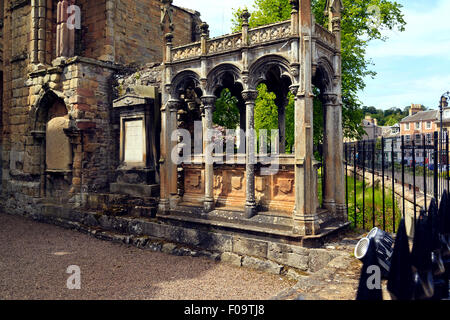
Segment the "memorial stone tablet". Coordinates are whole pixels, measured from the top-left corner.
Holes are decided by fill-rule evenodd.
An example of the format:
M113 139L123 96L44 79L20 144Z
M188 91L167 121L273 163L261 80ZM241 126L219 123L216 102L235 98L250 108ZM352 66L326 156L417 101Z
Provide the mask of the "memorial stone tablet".
M144 161L144 140L143 119L137 120L129 120L124 122L124 136L125 140L124 147L124 162L129 163L139 163Z

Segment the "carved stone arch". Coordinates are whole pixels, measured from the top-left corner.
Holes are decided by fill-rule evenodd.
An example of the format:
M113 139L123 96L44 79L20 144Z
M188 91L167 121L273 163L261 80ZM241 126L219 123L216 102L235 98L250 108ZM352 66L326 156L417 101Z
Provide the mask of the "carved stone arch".
M322 94L334 92L334 77L335 73L334 70L333 65L326 57L321 57L318 61L313 77L313 84L320 89Z
M36 102L32 107L30 114L30 132L33 137L33 147L40 151L32 155L37 158L30 160L30 165L34 173L40 175L40 193L41 197L48 197L58 201L64 201L69 194L70 187L72 183L73 149L69 136L67 136L66 131L70 126L71 119L69 114L69 110L65 101L65 96L60 92L51 90L45 85ZM39 163L35 166L33 163Z
M64 94L62 92L50 90L41 89L39 97L31 109L30 116L31 126L30 124L31 131L45 131L45 124L48 120L48 111L55 103L59 102L61 106L64 106L65 110L62 110L68 115L70 111L67 107Z
M259 59L252 64L249 69L249 76L248 85L249 89L254 89L261 83L267 80L267 78L269 71L274 70L279 74L280 79L284 79L289 80L291 84L295 83L293 75L291 74L291 70L289 61L285 58L281 56L277 55L268 55Z
M173 99L180 99L181 96L186 90L191 89L195 91L199 97L203 95L204 91L201 86L200 76L194 71L190 70L185 70L176 74L173 78L171 82L170 94Z
M238 84L243 87L243 83L241 75L242 73L241 69L237 66L229 63L224 63L226 64L221 64L213 68L208 74L207 79L206 92L210 94L214 94L216 90L222 87L227 87L227 80L230 79L234 84Z

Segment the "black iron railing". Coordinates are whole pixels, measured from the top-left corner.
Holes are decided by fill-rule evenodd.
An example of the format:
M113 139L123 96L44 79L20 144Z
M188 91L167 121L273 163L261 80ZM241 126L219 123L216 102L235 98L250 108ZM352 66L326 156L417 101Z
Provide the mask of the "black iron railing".
M400 220L407 213L413 215L415 224L421 209L426 210L432 197L439 200L444 190L450 190L449 167L449 137L446 131L442 137L437 131L430 134L410 136L402 136L345 143L344 147L346 180L346 196L348 215L349 220L353 222L354 227L368 229L375 227L395 233Z

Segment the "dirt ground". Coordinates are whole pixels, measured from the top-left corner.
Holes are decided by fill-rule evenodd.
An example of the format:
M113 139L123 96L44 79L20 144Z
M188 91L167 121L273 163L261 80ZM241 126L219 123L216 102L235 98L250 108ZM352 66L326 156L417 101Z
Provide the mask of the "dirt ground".
M81 300L88 299L99 300L107 299L194 300L266 300L276 296L284 290L289 290L296 282L283 277L217 262L206 258L180 257L99 240L88 235L54 226L37 222L24 218L0 213L0 299L70 299ZM79 266L81 274L80 280L81 289L69 290L66 283L71 274L65 273L70 265Z

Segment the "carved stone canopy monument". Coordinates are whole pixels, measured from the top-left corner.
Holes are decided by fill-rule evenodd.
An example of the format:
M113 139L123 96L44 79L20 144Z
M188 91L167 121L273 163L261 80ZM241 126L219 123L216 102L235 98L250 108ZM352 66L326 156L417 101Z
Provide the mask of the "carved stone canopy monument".
M326 12L330 21L328 30L314 22L310 0L292 0L292 19L249 30L249 14L245 10L242 16L244 22L241 32L210 39L207 24L201 26L202 33L200 41L177 47L173 47L171 33L166 34L166 44L162 87L161 130L161 188L159 208L160 215L175 219L182 213L189 212L200 219L209 214L220 214L230 217L238 217L243 225L255 220L268 221L276 227L290 228L289 235L315 235L334 222L343 223L346 219L345 190L343 160L342 104L341 93L341 23L342 0L327 0ZM246 132L245 153L232 155L232 163L216 161L210 164L207 160L211 140L209 134L203 134L203 152L194 155L190 161L177 165L170 155L179 142L171 136L174 130L182 128L189 130L194 136L190 122L201 121L204 133L213 128L212 120L216 99L226 87L237 97L240 111L240 127ZM264 82L269 90L276 93L279 118L280 153L276 157L278 169L269 174L262 172L268 165L262 161L262 154L255 153L254 138L249 134L255 130L255 101L258 95L257 86ZM323 205L319 208L318 193L318 163L314 157L313 134L313 85L320 90L320 98L324 107L324 184ZM285 123L284 108L289 91L295 96L295 133L294 154L284 154ZM225 152L215 152L215 157L225 156Z
M148 197L155 196L159 190L159 176L157 172L158 167L157 165L158 153L156 139L158 137L159 119L158 115L159 101L159 95L156 87L145 87L132 93L128 93L114 101L113 106L120 118L120 164L117 170L117 181L110 185L111 192L122 193L138 197Z

